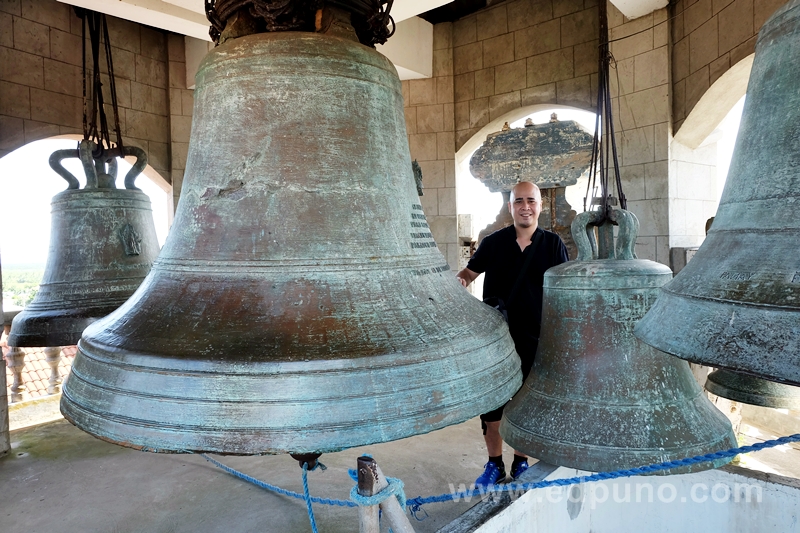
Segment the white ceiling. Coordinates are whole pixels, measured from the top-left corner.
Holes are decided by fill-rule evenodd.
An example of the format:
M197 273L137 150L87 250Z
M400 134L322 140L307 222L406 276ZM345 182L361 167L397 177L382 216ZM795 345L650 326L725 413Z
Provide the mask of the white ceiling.
M209 40L208 33L209 26L204 13L204 0L60 0L66 3L86 8L118 17L200 39ZM395 0L391 10L392 17L399 22L448 3L448 0ZM629 18L639 17L666 6L669 0L610 0L616 7Z
M66 3L180 34L191 38L209 41L209 24L204 13L204 0L58 0ZM392 17L398 25L395 35L383 46L379 46L378 50L391 60L397 69L401 79L427 78L432 75L432 25L415 16L450 2L450 0L395 0L391 10ZM630 18L639 17L666 6L669 0L609 0L624 14ZM187 80L193 80L196 66L187 56Z

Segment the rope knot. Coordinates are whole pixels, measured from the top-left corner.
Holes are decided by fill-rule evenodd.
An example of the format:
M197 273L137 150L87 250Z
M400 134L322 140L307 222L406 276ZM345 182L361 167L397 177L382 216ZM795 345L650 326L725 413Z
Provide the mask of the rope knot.
M358 493L358 486L356 485L351 489L350 498L355 503L360 506L369 506L378 505L390 497L396 496L402 509L406 511L406 497L404 491L404 485L403 481L397 478L385 477L389 485L379 492L371 496L363 496Z

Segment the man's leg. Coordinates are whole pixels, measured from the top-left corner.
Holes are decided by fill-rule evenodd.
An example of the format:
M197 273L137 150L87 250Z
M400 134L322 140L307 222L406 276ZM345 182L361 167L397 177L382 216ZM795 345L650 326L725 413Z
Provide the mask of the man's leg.
M486 429L484 437L490 461L494 457L502 457L503 440L499 432L500 421L495 422L484 422ZM514 458L511 469L511 475L514 480L528 469L527 454L514 449Z
M492 457L502 456L503 441L499 432L500 421L490 421L488 422L484 422L486 429L484 434L484 438L489 456Z
M484 466L484 471L475 481L476 486L484 486L493 485L505 481L506 477L505 467L502 457L502 453L503 441L499 434L499 428L503 407L501 407L491 412L481 415L481 424L489 458L488 462Z

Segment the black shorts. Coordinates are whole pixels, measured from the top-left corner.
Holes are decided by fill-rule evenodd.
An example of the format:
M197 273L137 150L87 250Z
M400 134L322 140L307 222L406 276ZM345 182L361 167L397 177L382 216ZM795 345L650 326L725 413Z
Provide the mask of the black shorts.
M532 368L538 346L538 338L527 338L524 344L515 342L515 349L520 357L523 382L526 380ZM483 433L486 434L486 422L497 422L501 420L503 411L505 404L496 409L487 413L480 415L482 425Z

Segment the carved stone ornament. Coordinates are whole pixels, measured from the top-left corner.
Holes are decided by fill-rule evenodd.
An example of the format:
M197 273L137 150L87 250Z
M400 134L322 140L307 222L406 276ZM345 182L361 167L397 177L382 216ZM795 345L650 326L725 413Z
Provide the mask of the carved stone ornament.
M509 191L518 181L530 181L543 189L573 185L589 166L591 158L593 136L573 121L556 121L543 124L527 126L523 128L514 128L488 135L483 145L475 152L470 161L470 172L493 192Z

